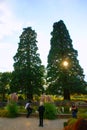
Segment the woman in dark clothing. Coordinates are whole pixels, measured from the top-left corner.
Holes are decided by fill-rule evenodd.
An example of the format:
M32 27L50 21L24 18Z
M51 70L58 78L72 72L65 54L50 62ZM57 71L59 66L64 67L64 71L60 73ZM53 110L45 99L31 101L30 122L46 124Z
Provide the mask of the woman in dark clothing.
M42 126L43 128L43 115L44 117L45 108L42 101L41 103L40 101L40 105L38 109L39 115L39 126Z

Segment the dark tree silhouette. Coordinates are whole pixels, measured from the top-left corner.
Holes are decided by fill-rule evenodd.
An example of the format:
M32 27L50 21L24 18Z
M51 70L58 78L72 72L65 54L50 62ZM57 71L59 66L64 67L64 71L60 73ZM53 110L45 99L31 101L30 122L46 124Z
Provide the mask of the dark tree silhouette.
M16 55L14 57L14 62L15 60L14 66L14 70L12 74L12 79L11 88L13 91L17 91L18 93L20 92L26 94L27 98L31 99L33 98L33 94L38 94L42 93L43 89L43 78L44 66L41 65L41 60L38 53L37 52L38 48L36 43L37 43L36 39L37 35L35 31L30 27L26 28L25 27L20 37L20 42L18 43L18 47Z
M70 37L69 33L63 21L61 19L60 21L53 24L53 31L51 33L52 37L50 43L51 47L48 56L47 74L48 87L47 92L48 90L48 93L56 94L60 93L63 94L64 98L65 99L69 99L70 101L70 94L77 93L83 93L85 92L85 88L86 82L84 81L84 77L83 70L79 64L79 60L77 59L78 53L73 47L71 38Z

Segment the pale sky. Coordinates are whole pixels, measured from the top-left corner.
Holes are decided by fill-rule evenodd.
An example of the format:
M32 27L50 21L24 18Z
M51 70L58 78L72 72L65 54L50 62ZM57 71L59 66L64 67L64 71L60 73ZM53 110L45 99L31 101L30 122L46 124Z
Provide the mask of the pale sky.
M13 64L14 62L13 57L16 53L18 48L19 36L22 34L23 28L30 27L37 33L37 39L38 43L37 44L42 62L46 67L47 63L47 58L50 48L50 41L51 37L50 33L53 31L53 25L54 23L60 21L58 20L63 20L69 32L71 38L73 42L72 41L73 46L78 52L78 56L77 58L79 61L80 66L82 67L84 71L85 78L87 81L87 60L86 62L87 46L87 1L85 0L0 0L0 72L14 71L13 70Z

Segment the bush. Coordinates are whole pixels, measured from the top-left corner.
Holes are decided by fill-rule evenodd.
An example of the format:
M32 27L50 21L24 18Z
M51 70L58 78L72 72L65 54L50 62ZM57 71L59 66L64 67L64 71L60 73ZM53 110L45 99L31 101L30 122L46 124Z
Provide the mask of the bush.
M84 113L79 113L78 116L80 118L87 118L87 113L86 112Z
M55 119L57 116L57 110L55 105L51 103L45 103L44 106L45 104L45 109L44 118L49 119Z
M78 120L76 118L70 118L67 123L69 125L75 124L74 123Z
M12 101L8 103L6 108L7 108L9 118L10 117L17 117L18 115L18 107L16 103L17 102Z
M0 112L0 117L8 117L8 111L5 109L1 109Z

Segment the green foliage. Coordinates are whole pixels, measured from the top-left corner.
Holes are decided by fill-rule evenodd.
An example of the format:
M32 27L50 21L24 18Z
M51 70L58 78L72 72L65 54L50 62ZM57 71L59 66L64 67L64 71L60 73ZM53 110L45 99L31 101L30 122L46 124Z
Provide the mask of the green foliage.
M25 106L21 106L23 105L19 106L18 107L18 113L26 113L26 111Z
M10 92L10 88L11 76L12 75L11 72L3 72L5 73L0 73L0 91L1 97L2 99L0 100L5 101L6 99L6 94L7 94Z
M64 127L67 126L67 122L64 122Z
M55 105L51 103L45 103L45 111L44 118L49 119L55 119L57 116L57 110Z
M47 80L49 85L47 89L47 93L54 94L52 95L57 94L55 95L59 94L63 95L64 99L66 99L70 100L70 94L79 93L84 93L86 90L86 84L87 84L84 80L84 77L83 70L79 64L79 62L77 58L78 54L77 50L74 49L72 44L72 40L71 39L68 31L63 21L61 19L59 22L55 22L53 25L53 31L51 33L52 37L50 41L52 42L50 43L51 47L48 56L47 74ZM65 60L68 64L68 66L64 66L64 62Z
M11 101L11 102L8 103L6 108L7 108L9 118L10 117L17 117L18 115L18 107L16 102Z
M64 113L69 113L69 109L70 107L69 106L65 106L64 109Z
M8 116L8 111L5 109L0 109L0 117L8 117L9 115Z
M81 94L77 95L79 94L73 94L75 95L71 95L71 99L75 101L79 101L79 104L84 104L85 102L83 101L87 101L87 94ZM86 92L86 91L85 90L85 92Z
M80 118L86 118L87 120L87 112L83 112L85 113L79 113L78 116Z
M33 97L33 94L37 94L39 95L44 90L43 87L43 79L44 75L43 74L45 70L43 65L41 65L41 60L39 55L37 51L38 51L37 42L36 37L37 39L37 35L34 29L33 31L31 27L27 27L29 28L24 28L22 33L20 37L20 42L18 43L18 47L17 52L14 57L14 62L15 60L14 66L14 70L12 74L11 89L13 92L17 92L19 93L21 92L22 94L26 94L26 97L30 99L34 98Z
M77 120L76 118L70 118L67 123L67 125L71 125L75 123Z
M64 122L64 130L73 130L73 126L78 119L72 118L71 118L66 122Z

